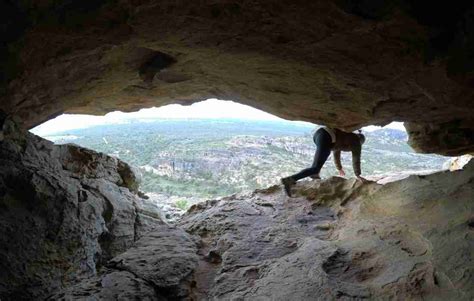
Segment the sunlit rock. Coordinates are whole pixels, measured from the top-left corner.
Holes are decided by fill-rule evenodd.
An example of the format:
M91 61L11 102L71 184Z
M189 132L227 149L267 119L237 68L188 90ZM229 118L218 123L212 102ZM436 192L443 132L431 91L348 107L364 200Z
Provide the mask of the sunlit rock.
M273 300L358 299L421 299L470 300L474 293L473 280L473 226L474 164L467 164L463 171L451 172L447 171L426 175L411 175L406 179L382 185L374 183L363 184L353 179L334 177L325 180L301 181L295 186L295 198L288 198L279 186L245 195L194 205L180 223L188 232L202 236L199 254L203 263L195 270L197 299L269 299Z
M469 154L461 156L452 158L447 161L446 162L443 166L444 169L448 169L451 171L459 170L461 169L472 160L473 156Z
M15 1L2 5L4 42L1 53L0 110L19 117L24 127L30 128L64 112L102 114L115 110L130 111L173 103L187 104L209 98L228 99L244 103L288 119L304 120L350 130L371 124L383 125L395 120L409 122L412 146L419 151L458 155L473 151L473 58L473 3L465 0L455 5L448 1L438 1L429 5L418 1L337 1L331 0L292 2L265 0L250 4L232 1L193 2L159 1L126 1L111 4L106 1L57 3L49 0L39 5L33 1Z

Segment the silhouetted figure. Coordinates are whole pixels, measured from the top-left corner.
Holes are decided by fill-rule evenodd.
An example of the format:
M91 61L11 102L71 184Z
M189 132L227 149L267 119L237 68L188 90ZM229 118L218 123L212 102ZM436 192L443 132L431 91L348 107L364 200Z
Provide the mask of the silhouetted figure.
M317 130L313 136L313 140L317 147L314 157L312 167L304 169L298 173L286 178L282 178L281 180L288 196L291 196L291 187L299 180L308 177L318 179L320 171L332 151L333 151L334 162L338 171L341 176L346 176L341 163L341 151L352 151L352 156L353 170L358 179L365 181L360 175L361 173L360 161L362 144L365 142L365 136L360 133L348 133L338 129L324 127Z

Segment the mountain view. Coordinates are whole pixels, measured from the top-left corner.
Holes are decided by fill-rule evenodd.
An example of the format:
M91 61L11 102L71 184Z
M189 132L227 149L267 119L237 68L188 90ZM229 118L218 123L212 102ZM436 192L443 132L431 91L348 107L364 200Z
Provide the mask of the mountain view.
M70 130L45 137L58 144L73 143L122 159L138 169L142 175L141 190L150 195L158 201L174 203L177 207L186 208L191 204L201 200L225 196L240 192L248 192L279 183L280 178L299 171L312 163L315 147L311 138L316 126L306 123L279 121L251 121L227 119L207 119L137 121L121 124L95 126L90 128ZM393 129L382 129L364 133L367 139L362 152L362 175L374 175L402 171L441 169L446 158L441 156L417 154L406 144L407 136L404 131ZM337 174L331 156L321 172L321 177L328 177ZM348 177L353 176L351 154L343 152L342 161Z

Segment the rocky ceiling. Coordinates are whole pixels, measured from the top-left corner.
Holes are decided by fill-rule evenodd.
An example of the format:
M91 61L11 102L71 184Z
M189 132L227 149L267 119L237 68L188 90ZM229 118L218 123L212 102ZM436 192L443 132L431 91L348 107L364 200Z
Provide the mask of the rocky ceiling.
M2 1L0 5L2 43L0 47L0 63L3 71L0 80L0 109L9 114L19 116L24 127L32 127L62 113L102 114L114 110L129 111L172 103L186 104L213 97L241 102L289 119L305 120L351 130L370 124L382 125L392 121L405 121L410 135L410 143L418 151L455 155L474 151L474 11L472 1L459 2L416 0L343 0L339 1L225 0L186 1L182 0L69 0L65 1L31 0L27 1Z

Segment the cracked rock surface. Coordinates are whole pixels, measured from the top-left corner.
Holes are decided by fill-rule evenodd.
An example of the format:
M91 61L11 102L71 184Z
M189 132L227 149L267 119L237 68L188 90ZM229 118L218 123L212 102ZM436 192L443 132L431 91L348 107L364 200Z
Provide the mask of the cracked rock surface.
M195 238L179 228L174 228L164 224L157 227L135 243L133 247L109 261L106 268L102 270L95 277L84 280L49 297L48 300L82 300L86 298L90 300L180 300L189 299L192 280L191 276L198 263L197 249Z
M0 68L5 71L0 75L0 110L20 118L23 127L30 128L63 113L104 114L114 110L131 111L174 103L188 104L210 98L228 99L250 105L287 119L308 121L351 130L370 124L384 125L392 121L406 121L411 145L419 151L453 155L474 152L474 57L474 5L471 0L454 4L449 1L362 1L340 0L299 1L289 0L236 0L186 1L150 0L90 1L72 0L64 2L31 0L5 2L1 7L0 27L4 43L0 47Z
M55 146L50 142L28 133L18 130L13 122L7 121L3 126L4 137L0 144L0 296L1 300L24 300L39 299L67 284L96 274L97 269L113 257L125 251L146 232L162 224L160 219L140 207L140 201L136 194L132 193L137 185L130 167L120 160L73 145Z
M474 209L474 164L470 163L463 171L444 172L423 176L414 176L382 186L374 183L364 184L336 177L321 181L317 180L298 183L295 189L296 197L288 199L279 187L273 187L245 196L237 196L195 205L181 221L181 226L189 232L201 236L202 242L199 251L201 261L195 272L196 285L193 291L196 300L214 299L259 300L355 300L363 299L426 300L471 300L474 295L474 230L472 224Z
M152 212L131 190L130 182L123 179L125 165L116 159L71 145L56 146L38 137L18 131L8 120L3 127L4 138L0 143L0 299L6 300L237 300L471 300L474 296L474 161L469 162L462 170L440 172L428 175L412 175L407 178L382 185L335 177L322 180L300 181L295 185L292 198L287 197L279 185L247 195L236 195L193 205L176 226L165 225L159 218L159 212Z

